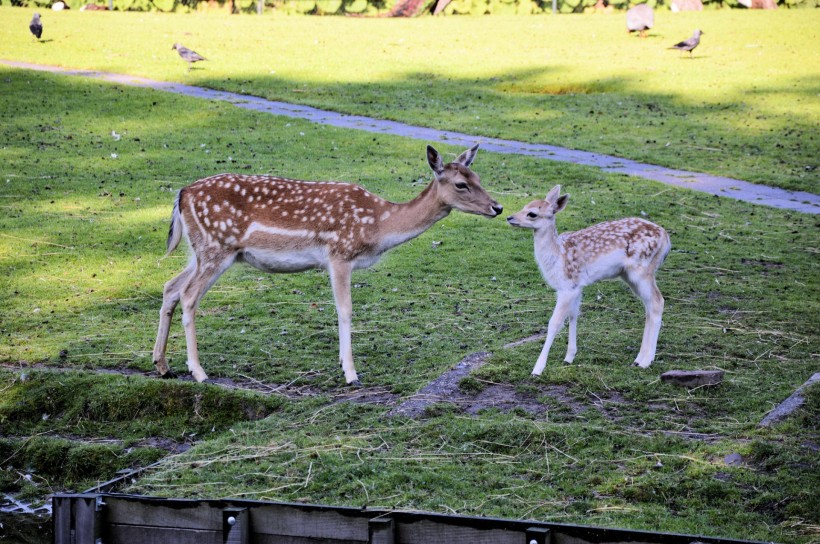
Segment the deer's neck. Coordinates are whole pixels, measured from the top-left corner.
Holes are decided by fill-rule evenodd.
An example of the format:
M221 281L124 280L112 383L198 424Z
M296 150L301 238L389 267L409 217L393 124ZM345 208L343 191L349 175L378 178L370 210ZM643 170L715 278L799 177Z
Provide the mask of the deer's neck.
M435 188L435 181L433 181L415 198L408 202L393 205L384 215L381 222L381 229L382 240L380 246L381 250L385 251L412 239L420 235L434 224L445 217L450 213L451 208L439 200Z
M554 223L544 228L534 231L534 246L536 258L541 267L551 268L557 263L561 262L563 252L562 241L557 232L556 226Z

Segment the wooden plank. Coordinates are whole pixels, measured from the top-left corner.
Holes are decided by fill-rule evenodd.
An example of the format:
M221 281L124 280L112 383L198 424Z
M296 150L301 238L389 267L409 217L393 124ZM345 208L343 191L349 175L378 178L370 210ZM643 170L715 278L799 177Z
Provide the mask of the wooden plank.
M174 527L182 529L202 530L213 531L221 534L223 527L222 512L224 505L207 501L159 499L151 498L137 499L133 497L106 496L106 519L109 524L134 525L152 527Z
M364 544L358 540L320 539L306 537L274 535L264 534L256 535L251 533L251 542L254 544L319 544Z
M52 498L53 526L54 533L53 538L53 544L72 544L71 524L72 518L72 502L70 497L66 496L55 496Z
M103 540L104 544L132 544L136 543L145 544L223 544L221 531L208 531L159 527L149 527L133 525L108 524L104 533Z
M527 544L552 544L551 531L549 528L531 527L526 530L526 540Z
M78 496L72 499L73 504L72 513L74 521L74 544L95 544L99 535L98 516L96 505L97 505L97 497L92 495Z
M248 544L249 540L250 518L247 508L227 508L223 510L223 544Z
M436 520L419 519L408 522L399 521L397 529L398 541L402 544L428 544L432 542L468 542L472 544L522 544L525 540L525 534L523 530L509 530L502 528L476 528L461 524L451 524Z
M256 535L267 534L272 535L295 536L326 540L340 540L366 543L368 539L368 520L373 514L350 511L328 510L315 507L303 507L296 505L260 505L250 506L252 532Z
M388 517L381 517L369 520L368 525L369 534L368 543L371 544L395 544L395 523L393 519Z

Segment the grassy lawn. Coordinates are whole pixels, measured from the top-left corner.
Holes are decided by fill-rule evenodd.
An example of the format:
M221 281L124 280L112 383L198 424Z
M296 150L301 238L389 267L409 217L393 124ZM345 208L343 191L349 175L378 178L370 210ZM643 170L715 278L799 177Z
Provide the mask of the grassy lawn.
M554 300L532 262L532 236L496 220L453 214L420 237L391 252L374 269L354 273L354 355L365 389L397 403L474 351L492 351L489 362L461 385L472 396L502 385L541 409L536 413L489 408L472 415L449 403L432 406L421 419L388 418L389 402L350 402L336 359L335 313L326 273L270 276L242 266L231 269L203 300L198 325L203 365L209 376L245 384L289 385L290 397L154 378L150 357L163 283L185 266L184 250L162 260L174 191L196 179L224 171L273 173L306 179L352 180L393 201L410 199L430 180L422 142L324 127L174 95L0 67L0 408L0 490L37 498L55 489L83 489L125 467L144 465L191 445L134 483L127 491L167 496L220 496L418 509L806 543L818 538L820 390L809 390L809 402L794 417L768 430L756 423L818 369L820 293L817 218L718 198L587 168L480 152L473 167L508 214L559 182L572 197L558 228L571 229L624 215L643 215L667 228L674 247L658 276L667 304L656 363L648 371L631 368L644 323L639 302L618 282L587 289L575 365L560 365L566 335L560 335L543 377L528 377L541 342L502 347L544 329ZM447 46L434 49L428 80L387 76L388 66L363 67L322 82L316 66L278 68L269 78L217 54L208 66L187 74L165 44L134 64L113 52L133 40L184 40L208 56L198 30L180 30L181 21L225 31L218 44L243 24L291 28L288 40L312 42L297 25L358 25L352 20L188 17L124 14L47 14L49 20L130 22L140 35L116 34L93 54L63 38L37 45L15 38L14 58L201 82L223 69L237 88L342 106L345 85L372 93L369 77L414 99L394 100L394 113L422 119L420 92L438 120L487 114L448 109L447 68L476 85L461 96L527 112L526 100L592 100L590 94L546 95L497 91L478 55L459 67ZM716 369L727 372L723 385L686 391L658 380L666 369ZM777 117L812 125L818 117L795 116L794 104L773 93L730 109L757 108L777 100ZM371 21L376 29L406 24L412 43L446 21ZM177 315L169 347L172 368L184 373L184 341ZM694 113L676 122L701 124L697 98L669 96L666 103ZM476 129L516 137L516 124L498 117ZM727 146L741 148L753 130L727 129ZM700 61L669 59L679 71L719 57L704 47ZM710 165L741 177L743 165L729 160ZM87 27L67 33L82 41L103 34ZM372 113L388 107L389 98L373 95ZM3 20L27 19L25 12L3 9ZM54 474L55 459L70 459L67 470ZM4 23L0 36L5 58L10 31ZM744 459L738 466L723 460L735 452ZM548 17L518 24L552 24ZM462 150L436 143L448 155ZM807 10L795 25L817 16ZM611 130L609 114L597 122ZM708 22L730 15L710 12ZM485 25L473 19L451 24Z
M667 166L731 176L757 183L818 192L818 143L820 54L814 46L820 39L820 14L817 10L729 11L675 14L659 10L655 29L643 40L626 34L623 14L574 16L420 18L409 20L266 16L185 15L65 12L44 14L45 43L33 43L26 27L31 10L0 8L5 23L0 31L0 58L142 75L440 128L595 151ZM695 27L706 33L692 61L666 47L690 35ZM170 46L180 41L209 58L189 73Z

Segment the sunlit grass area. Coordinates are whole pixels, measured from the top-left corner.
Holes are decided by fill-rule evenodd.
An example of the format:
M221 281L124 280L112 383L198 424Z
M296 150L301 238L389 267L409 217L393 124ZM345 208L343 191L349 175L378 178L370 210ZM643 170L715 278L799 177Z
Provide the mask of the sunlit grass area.
M508 215L559 182L572 198L558 225L563 231L622 216L644 216L668 229L674 247L657 277L667 304L656 363L647 371L631 367L644 325L641 304L618 282L588 288L579 325L579 353L573 366L560 365L567 336L560 334L543 377L529 378L541 342L504 346L545 329L554 300L533 263L531 234L492 220L455 213L354 278L354 356L365 390L354 393L344 386L337 360L336 316L325 272L270 276L241 265L230 270L203 299L197 323L204 368L212 378L232 381L254 391L155 378L151 356L163 284L186 265L184 250L162 258L175 191L198 178L225 171L275 174L305 179L354 181L393 201L410 200L430 178L423 142L332 128L160 92L0 67L0 490L36 499L56 490L83 490L123 469L167 458L126 490L163 496L247 498L427 510L804 543L818 538L818 389L809 389L807 405L775 428L757 427L764 415L819 369L816 320L820 307L816 217L727 200L593 169L480 151L473 167ZM572 76L595 92L566 91L579 81L520 77L519 86L559 86L565 94L498 90L493 48L457 32L438 43L426 26L485 25L484 20L371 21L375 28L412 28L386 38L419 56L404 68L374 47L374 61L349 65L329 49L326 65L347 74L336 82L262 46L260 54L283 65L231 62L207 46L235 39L268 43L278 31L306 63L320 62L303 50L313 38L338 44L338 33L312 34L305 28L357 27L353 20L106 14L44 14L44 21L110 21L110 34L90 25L72 33L87 49L67 38L36 45L24 34L11 40L6 16L28 18L4 8L3 55L43 54L30 60L203 83L219 81L258 94L392 115L513 137L534 119L545 137L572 109L545 106L615 98L611 80ZM476 398L498 386L523 405L504 412L490 403L472 413L453 403L434 404L418 420L387 416L391 408L473 352L490 351L487 364L461 383L461 392ZM626 121L603 109L569 132L615 145L631 136L611 128ZM714 388L681 389L659 380L670 369L722 369L725 382ZM697 98L654 89L664 102L696 112L676 119L690 130L701 125ZM189 74L166 42L182 40L212 59ZM809 99L808 116L774 92L772 110L797 125L816 123ZM177 314L168 344L172 368L185 374L185 343ZM749 133L734 112L762 108L753 95L748 106L733 101L731 146L742 147ZM153 32L159 37L148 59L122 44ZM704 45L701 59L668 59L677 70L693 69L717 54ZM585 35L607 17L561 18ZM625 42L635 48L667 41L664 35ZM459 65L452 49L463 53L458 86L446 79ZM461 151L443 142L430 142L450 158ZM548 17L518 20L524 25L553 24ZM55 459L70 459L65 471L54 471ZM378 87L355 71L371 70ZM725 462L733 452L743 456L740 465ZM796 78L809 82L809 61ZM426 35L427 62L417 46ZM113 32L127 20L134 32ZM780 9L775 20L792 20ZM204 39L199 26L215 33Z
M322 17L246 16L60 12L44 14L44 43L34 43L27 31L28 10L1 8L4 24L0 32L0 58L132 74L188 83L332 109L487 136L511 138L606 153L674 167L726 175L758 183L817 192L819 147L815 131L820 117L817 80L820 75L820 54L814 46L820 39L820 14L815 10L778 10L774 12L731 10L673 14L659 9L655 27L645 40L626 34L623 13L588 16L478 17L430 17L407 20ZM691 34L694 27L705 31L692 60L666 48ZM209 58L189 72L170 45L180 41Z

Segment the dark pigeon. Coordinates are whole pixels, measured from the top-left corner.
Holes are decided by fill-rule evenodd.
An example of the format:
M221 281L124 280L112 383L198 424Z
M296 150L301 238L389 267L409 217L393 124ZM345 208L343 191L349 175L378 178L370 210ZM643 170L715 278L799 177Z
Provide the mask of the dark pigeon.
M188 70L190 71L192 64L196 62L208 60L196 52L178 43L175 43L172 48L176 50L181 58L188 63Z
M681 51L688 51L690 54L690 59L692 56L692 52L699 44L701 35L705 34L700 30L695 30L692 36L686 40L680 42L669 48L670 49L677 49Z
M626 14L626 21L628 32L640 32L640 37L645 38L647 31L654 26L654 13L651 7L644 3L641 3L629 9Z
M39 40L41 38L43 30L43 26L41 22L39 13L34 13L33 17L29 25L30 32Z

